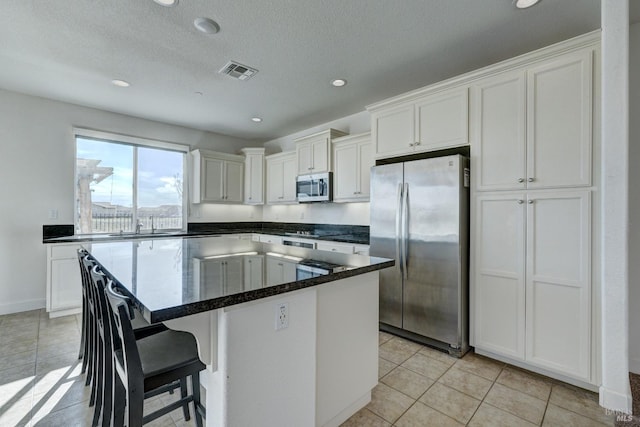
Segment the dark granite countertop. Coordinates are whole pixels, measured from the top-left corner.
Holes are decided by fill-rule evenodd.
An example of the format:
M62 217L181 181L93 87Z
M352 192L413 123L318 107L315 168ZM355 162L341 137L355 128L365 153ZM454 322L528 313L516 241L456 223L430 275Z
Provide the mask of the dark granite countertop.
M85 246L103 268L106 274L131 296L147 321L154 323L276 295L374 271L394 266L394 261L389 259L357 255L349 255L228 238L224 237L201 237L195 238L175 236L171 238L138 239L125 241L87 241ZM343 267L342 271L311 274L300 265L310 265L310 260L334 264ZM256 268L256 264L260 266L261 275L253 275L253 282L249 281L248 269Z
M309 233L296 235L297 237L318 240L333 241L369 245L369 226L321 224L287 223L253 222L229 222L225 223L190 223L187 231L179 231L167 233L154 233L144 232L140 234L124 233L77 235L73 235L73 226L43 226L43 243L73 243L111 241L119 241L123 240L177 237L195 237L230 234L253 233L285 236L290 238L295 232Z

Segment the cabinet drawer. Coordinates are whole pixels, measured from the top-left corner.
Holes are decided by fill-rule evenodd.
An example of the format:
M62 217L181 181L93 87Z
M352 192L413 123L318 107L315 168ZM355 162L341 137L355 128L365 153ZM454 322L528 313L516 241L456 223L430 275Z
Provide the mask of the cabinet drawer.
M355 245L354 248L354 253L360 255L369 256L370 253L369 250L370 249L368 245Z
M259 237L259 241L263 243L280 244L282 244L282 237L278 236L268 235L260 235Z
M79 248L80 250L81 245L77 245L73 244L74 245L55 245L51 247L51 259L62 259L77 258L77 252Z
M346 244L331 242L318 242L316 249L326 251L337 252L347 254L354 254L354 244Z

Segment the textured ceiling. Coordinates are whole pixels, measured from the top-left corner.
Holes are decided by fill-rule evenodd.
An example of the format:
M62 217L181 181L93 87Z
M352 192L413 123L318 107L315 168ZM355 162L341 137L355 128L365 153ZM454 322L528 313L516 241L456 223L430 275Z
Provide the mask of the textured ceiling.
M510 0L181 0L175 8L165 8L149 0L4 0L0 20L0 88L263 142L364 110L366 105L404 92L599 28L600 0L545 0L527 11L516 10ZM257 68L260 73L245 83L217 73L229 59ZM210 37L196 31L192 21L201 15L218 21L222 31ZM340 90L329 85L331 78L346 78L349 84ZM133 84L128 89L111 86L111 79L125 79ZM261 124L252 123L249 118L257 115L265 119Z

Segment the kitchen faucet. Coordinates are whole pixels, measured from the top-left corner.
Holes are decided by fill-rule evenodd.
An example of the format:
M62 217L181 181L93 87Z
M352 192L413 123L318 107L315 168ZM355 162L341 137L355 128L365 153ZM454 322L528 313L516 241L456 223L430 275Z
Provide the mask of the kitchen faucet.
M155 231L154 220L154 216L152 215L150 215L149 220L150 218L151 228L151 233L153 234Z

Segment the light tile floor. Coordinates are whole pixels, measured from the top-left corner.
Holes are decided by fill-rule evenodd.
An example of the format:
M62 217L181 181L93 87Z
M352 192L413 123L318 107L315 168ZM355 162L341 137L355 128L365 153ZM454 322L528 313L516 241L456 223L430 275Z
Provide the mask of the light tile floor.
M346 422L343 426L478 426L592 426L613 425L613 417L598 406L596 394L470 353L459 360L427 347L381 332L379 336L379 384L373 391L371 403ZM93 410L88 407L89 387L85 387L77 357L80 339L80 317L75 315L50 320L43 310L0 316L0 426L89 426ZM177 410L146 425L169 427L194 426L193 419L188 423L183 420L181 410ZM171 401L175 396L164 395L145 401L145 410L152 410Z
M598 395L582 389L471 353L459 360L444 353L380 331L379 336L379 383L373 391L371 403L344 423L341 427L370 426L428 427L433 426L540 426L577 427L614 426L614 417L598 405Z
M69 316L51 319L43 309L15 314L0 316L0 427L27 426L48 426L81 427L90 426L94 408L89 408L90 387L84 387L85 375L80 373L81 363L78 359L81 320L79 316ZM183 420L182 411L178 409L146 425L154 427L174 427L195 426L193 419L188 423ZM180 393L161 395L145 401L145 412L167 404Z

